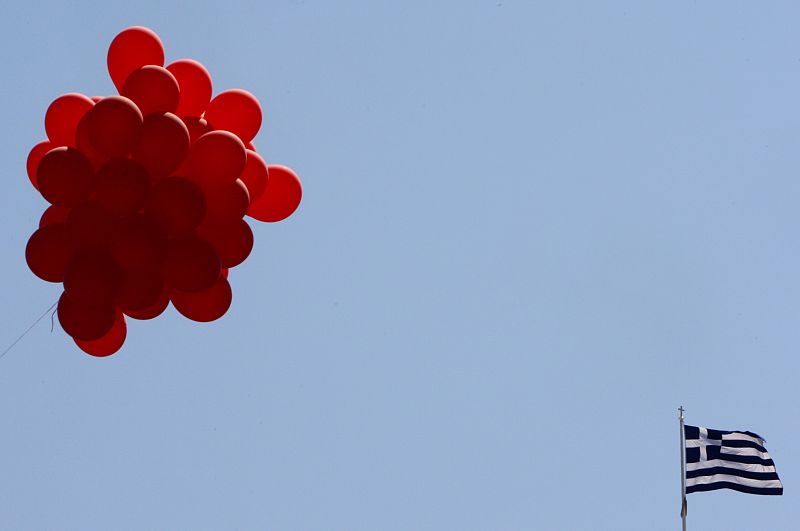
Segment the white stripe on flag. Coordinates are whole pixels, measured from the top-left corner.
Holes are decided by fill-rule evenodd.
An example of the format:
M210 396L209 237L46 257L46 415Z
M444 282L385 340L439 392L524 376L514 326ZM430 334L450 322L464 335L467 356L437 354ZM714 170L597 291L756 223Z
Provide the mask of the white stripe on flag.
M756 456L765 459L770 459L770 456L768 452L761 452L760 450L753 448L722 447L720 451L720 456L724 458L724 455L752 456Z
M747 435L743 433L736 432L731 434L723 434L722 437L723 440L743 440L753 442L762 446L764 445L765 441L761 439Z
M783 484L778 480L760 480L744 478L738 476L723 474L715 474L715 475L696 477L698 478L690 478L686 479L686 486L689 487L697 485L711 484L717 482L728 482L750 487L763 488L781 488Z
M723 467L751 472L776 472L774 465L768 465L741 463L720 459L714 459L701 462L686 464L686 470L691 471L700 470L713 467Z

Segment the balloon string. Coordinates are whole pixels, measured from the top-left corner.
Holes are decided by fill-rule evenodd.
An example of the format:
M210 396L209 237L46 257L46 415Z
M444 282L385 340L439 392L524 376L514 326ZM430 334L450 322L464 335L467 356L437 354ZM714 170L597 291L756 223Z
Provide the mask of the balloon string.
M0 355L0 360L20 341L46 316L55 308L58 302L56 301L24 331L21 335L6 348Z

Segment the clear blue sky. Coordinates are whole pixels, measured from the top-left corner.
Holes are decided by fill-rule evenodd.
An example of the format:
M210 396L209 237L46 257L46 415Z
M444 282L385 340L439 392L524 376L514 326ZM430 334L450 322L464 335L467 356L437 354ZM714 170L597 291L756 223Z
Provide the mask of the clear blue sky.
M306 2L16 2L5 7L1 24L3 142L0 146L3 303L0 307L0 342L7 345L56 299L60 288L35 278L24 263L24 246L46 204L29 185L24 167L29 148L44 137L43 118L48 103L63 92L113 93L104 63L108 43L126 25L145 24L161 34L169 60L191 56L208 66L218 90L242 86L260 97L266 122L255 143L269 161L294 166L304 182L305 199L295 216L280 224L255 226L255 252L231 276L235 299L228 315L212 325L191 324L171 309L155 321L131 322L125 350L104 361L87 357L45 319L0 362L0 528L19 530L252 530L301 531L679 530L678 405L686 406L689 423L723 429L748 429L764 435L786 487L783 499L724 491L689 495L690 530L794 529L800 517L798 392L800 317L800 10L795 2L527 2L511 0L456 2Z

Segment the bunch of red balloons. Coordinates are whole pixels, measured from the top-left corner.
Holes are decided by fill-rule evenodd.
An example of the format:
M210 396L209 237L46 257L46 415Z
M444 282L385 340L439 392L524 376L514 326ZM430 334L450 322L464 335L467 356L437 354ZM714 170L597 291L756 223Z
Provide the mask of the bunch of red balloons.
M251 143L262 123L261 105L251 93L238 89L222 91L212 99L212 80L202 63L189 59L177 60L164 67L165 52L159 36L145 27L130 27L115 37L108 51L108 71L120 95L94 98L72 92L59 97L49 106L45 116L47 139L34 146L27 159L27 171L32 184L50 204L26 247L26 261L34 274L46 281L64 283L57 311L62 327L83 351L96 356L112 355L123 345L127 332L125 316L149 320L161 314L171 302L180 314L199 322L214 321L226 313L233 299L227 271L247 259L253 245L253 234L244 216L271 223L290 216L299 204L303 190L295 173L285 166L267 165Z

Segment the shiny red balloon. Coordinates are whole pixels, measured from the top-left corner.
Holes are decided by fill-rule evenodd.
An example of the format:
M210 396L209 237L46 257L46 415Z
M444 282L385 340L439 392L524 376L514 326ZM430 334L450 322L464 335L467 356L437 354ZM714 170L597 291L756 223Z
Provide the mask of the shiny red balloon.
M241 89L232 89L222 92L212 99L208 106L204 116L215 129L223 129L234 133L244 142L252 141L258 132L262 122L262 111L258 100L250 93Z
M268 179L268 168L266 163L260 155L252 150L246 149L247 158L246 165L240 178L247 188L249 193L250 202L257 200L263 193L267 185Z
M136 161L123 158L114 158L109 161L98 170L95 180L95 199L100 207L113 216L118 217L126 217L134 214L144 207L150 190L150 178L145 168Z
M79 248L105 245L111 237L114 225L113 216L95 202L88 201L75 206L69 213L65 222L70 240Z
M64 278L64 272L75 253L75 248L70 239L65 225L61 223L54 223L40 228L32 234L27 244L25 252L26 262L33 273L43 280L51 282L62 282Z
M232 183L217 187L206 189L204 191L206 199L206 215L204 221L205 224L225 224L232 223L243 218L246 214L250 203L248 189L241 180L238 179Z
M183 117L182 119L189 132L190 138L190 143L193 144L199 137L212 130L207 121L203 118L189 117Z
M162 270L166 284L179 291L190 292L196 292L204 290L210 287L220 274L220 261L216 252L209 242L196 236L192 236L170 242Z
M162 278L159 270L145 270L123 271L121 275L121 280L119 288L116 294L116 305L124 311L132 310L135 311L142 311L156 304L161 297L164 287Z
M112 304L105 304L95 305L74 299L65 292L61 296L58 303L57 312L59 320L64 331L75 339L87 341L99 339L109 332L113 326L117 311Z
M94 106L94 102L87 96L76 93L68 93L57 98L51 103L46 112L45 119L45 130L50 141L57 146L77 147L76 132L79 122L88 111Z
M125 315L138 320L147 320L155 318L162 314L167 307L170 299L166 292L162 292L159 297L156 303L142 310L125 309L124 311Z
M225 268L235 267L243 262L249 255L252 249L254 241L252 230L244 220L240 219L231 223L224 225L211 226L203 225L198 230L199 235L211 243L220 258L221 265Z
M173 62L165 68L175 76L180 88L180 96L176 114L182 117L200 117L206 109L211 99L212 91L212 80L210 75L202 64L192 59L182 59Z
M70 207L76 205L87 197L93 176L93 170L90 163L82 153L76 149L67 147L59 147L51 150L42 157L37 169L37 182L39 190L45 199L52 204L65 207Z
M68 264L64 274L64 289L71 299L93 305L104 305L113 304L120 286L121 278L121 273L120 269L109 252L101 249L86 249L78 252Z
M123 345L127 335L127 327L124 316L121 312L117 311L114 322L110 330L103 336L94 340L88 341L72 338L77 346L86 353L96 357L107 357L117 352Z
M40 218L39 228L59 223L65 223L71 209L52 205L47 208Z
M117 89L121 90L128 76L134 71L145 65L152 65L163 66L165 54L163 44L156 33L145 27L136 26L125 29L116 36L109 47L107 61L109 73Z
M146 210L146 214L154 220L169 238L176 238L190 234L202 221L205 215L206 207L204 196L199 187L190 180L180 177L167 177L158 180L152 189Z
M145 117L152 113L174 112L177 108L180 92L177 80L169 71L160 66L149 65L141 67L130 74L124 84L120 94L132 100L139 108Z
M105 156L127 156L137 139L143 120L142 113L133 101L121 96L110 96L99 101L87 115L86 124L88 139L93 149Z
M27 159L26 164L27 173L31 183L38 191L37 177L36 177L39 164L43 156L49 151L55 147L48 139L40 142L33 147L30 152Z
M110 248L116 262L125 270L151 270L160 268L166 251L166 237L154 221L142 216L135 216L116 225L111 239Z
M298 177L290 168L279 165L268 165L269 175L266 189L260 198L252 202L248 211L248 215L260 221L269 222L277 222L289 217L299 206L302 196L302 186Z
M141 128L139 137L132 151L133 158L140 162L152 176L163 176L168 175L179 167L186 157L189 147L190 133L182 120L172 113L154 113L146 117Z
M189 177L203 187L209 187L220 186L235 181L246 167L246 153L243 142L233 134L227 131L214 131L204 134L191 146L188 157Z
M173 290L170 295L173 304L178 312L190 319L199 322L209 322L218 319L224 315L230 307L232 299L232 291L227 279L220 275L210 287L202 291L191 293L187 293Z

